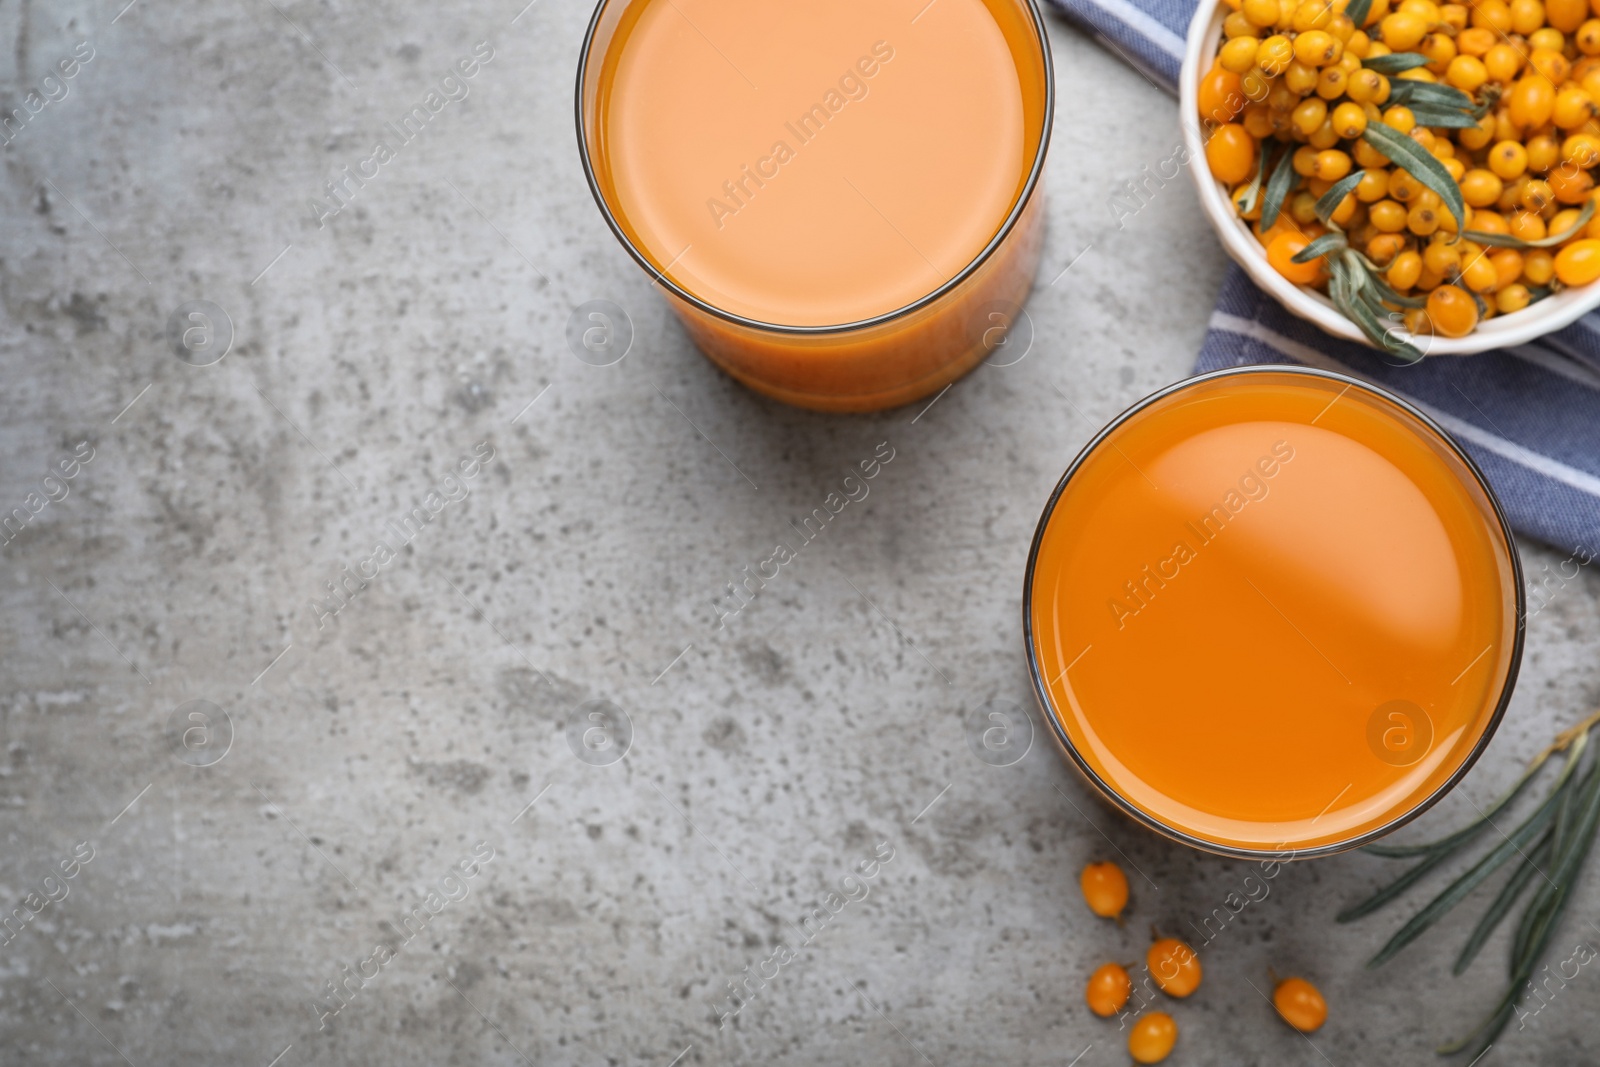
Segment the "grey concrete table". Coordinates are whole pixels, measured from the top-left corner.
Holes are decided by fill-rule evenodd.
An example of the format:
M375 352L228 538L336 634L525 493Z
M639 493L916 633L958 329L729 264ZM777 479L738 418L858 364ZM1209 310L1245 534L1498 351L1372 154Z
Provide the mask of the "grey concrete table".
M1172 101L1064 24L1052 24L1061 102L1048 173L1050 236L1031 312L1038 341L1020 364L982 368L928 407L840 419L783 408L733 385L701 358L600 222L574 154L570 82L588 5L570 0L358 5L332 0L5 0L4 103L24 111L6 132L0 326L4 360L0 508L31 514L3 549L4 665L0 903L32 917L0 950L0 1063L161 1065L434 1064L1124 1064L1123 1035L1083 1007L1082 982L1100 961L1138 957L1151 923L1181 933L1216 909L1252 868L1170 846L1100 806L1043 739L1006 768L973 757L966 721L985 700L1029 701L1020 643L1020 576L1046 491L1097 424L1189 367L1224 266L1183 175L1129 213L1110 199L1179 144ZM1179 1064L1418 1064L1493 1001L1503 973L1503 938L1459 981L1446 968L1473 917L1462 914L1377 974L1360 966L1402 914L1335 928L1332 914L1393 872L1379 859L1353 856L1291 867L1203 949L1207 984L1179 1006ZM1597 695L1597 590L1585 575L1532 620L1522 683L1508 722L1480 767L1426 825L1439 829L1470 813ZM1486 1063L1593 1061L1600 976L1585 971ZM893 453L859 499L737 614L719 621L717 602L864 458ZM603 368L576 360L563 339L569 312L591 298L626 307L637 335L625 360ZM1269 967L1315 978L1333 1006L1313 1045L1276 1022L1261 995ZM394 123L477 48L476 73L362 185L348 182ZM1090 919L1075 887L1082 864L1115 857L1134 877L1134 912L1125 928ZM1590 878L1557 945L1599 936L1600 879ZM398 555L373 555L420 503ZM729 987L757 972L736 1015ZM1534 572L1558 558L1524 545Z

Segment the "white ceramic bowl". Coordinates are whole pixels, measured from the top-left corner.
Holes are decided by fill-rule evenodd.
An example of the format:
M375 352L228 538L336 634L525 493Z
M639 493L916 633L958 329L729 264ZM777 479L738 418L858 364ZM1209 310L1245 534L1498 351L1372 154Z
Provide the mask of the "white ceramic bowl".
M1181 124L1202 206L1230 257L1240 264L1258 286L1269 293L1292 313L1341 338L1371 346L1361 331L1320 292L1292 284L1269 265L1262 247L1243 221L1238 219L1228 197L1228 189L1211 177L1204 153L1204 134L1198 117L1197 94L1199 79L1212 65L1228 8L1218 0L1201 0L1189 29L1180 78ZM1462 339L1431 336L1412 339L1426 355L1462 355L1522 344L1567 325L1600 304L1600 282L1554 294L1521 311L1491 319Z

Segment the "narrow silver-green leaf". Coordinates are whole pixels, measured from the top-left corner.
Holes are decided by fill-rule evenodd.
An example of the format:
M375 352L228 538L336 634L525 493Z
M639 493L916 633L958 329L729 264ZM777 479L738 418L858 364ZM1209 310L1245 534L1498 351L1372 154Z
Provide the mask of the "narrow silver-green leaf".
M1477 127L1477 118L1464 111L1428 105L1407 105L1412 112L1417 125L1432 128L1468 129Z
M1313 240L1304 248L1293 256L1291 261L1300 264L1307 263L1336 249L1348 246L1345 238L1342 232L1330 232L1321 235Z
M1404 52L1369 58L1362 60L1363 67L1385 75L1393 75L1408 70L1428 65L1432 61L1426 56L1418 53Z
M1523 240L1507 234L1488 233L1470 230L1463 232L1462 236L1477 243L1499 247L1518 248L1547 248L1554 247L1571 239L1587 224L1594 215L1596 210L1595 200L1591 197L1585 201L1579 216L1572 226L1563 230L1559 233L1535 240Z
M1465 218L1465 206L1459 186L1442 163L1413 139L1380 122L1367 125L1362 137L1377 150L1437 195L1459 225Z
M1517 868L1478 923L1452 968L1452 973L1458 976L1466 970L1489 937L1508 913L1518 898L1536 874L1540 873L1551 852L1548 834L1536 849L1529 854L1528 861Z
M1456 88L1447 84L1397 78L1391 82L1390 97L1385 101L1384 108L1400 104L1410 107L1413 103L1434 107L1441 107L1465 111L1478 106L1471 96Z
M1286 196L1298 178L1292 167L1293 146L1285 146L1279 157L1268 182L1262 209L1261 226L1263 230L1271 226L1276 220Z
M1356 169L1334 184L1317 202L1315 208L1318 218L1326 225L1332 225L1331 216L1346 196L1352 192L1361 181L1366 172Z
M1344 13L1352 22L1357 29L1361 28L1370 12L1371 0L1352 0L1347 6Z

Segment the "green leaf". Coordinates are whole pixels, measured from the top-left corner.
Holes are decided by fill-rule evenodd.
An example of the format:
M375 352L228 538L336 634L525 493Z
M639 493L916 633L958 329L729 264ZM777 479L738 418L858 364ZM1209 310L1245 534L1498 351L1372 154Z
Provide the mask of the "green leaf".
M1329 232L1314 239L1304 248L1292 257L1292 262L1302 264L1307 263L1337 248L1347 247L1347 242L1342 232Z
M1465 216L1465 207L1460 188L1441 162L1414 140L1381 123L1367 125L1362 137L1372 146L1436 194L1460 225Z
M1545 248L1554 247L1570 239L1589 222L1596 212L1595 200L1591 197L1586 200L1578 218L1573 226L1557 234L1534 240L1523 240L1507 234L1500 234L1469 230L1462 233L1463 237L1478 243L1497 247L1520 248Z
M1446 84L1404 79L1396 79L1391 82L1390 96L1383 106L1390 107L1400 103L1410 107L1414 104L1467 111L1477 107L1476 103L1467 93Z
M1419 104L1409 106L1418 125L1431 128L1441 128L1460 129L1477 128L1477 119L1468 112L1429 105Z
M1528 861L1517 868L1478 923L1452 968L1452 973L1457 976L1464 972L1533 878L1548 860L1551 853L1550 840L1548 833L1529 855Z
M1289 191L1297 181L1299 176L1293 170L1292 164L1293 146L1285 146L1275 166L1267 185L1265 198L1262 209L1261 226L1263 231L1273 224L1279 215L1283 203Z
M1422 354L1414 346L1397 337L1380 323L1377 310L1361 298L1365 268L1353 252L1347 250L1330 257L1329 298L1341 312L1356 325L1375 346L1413 362L1422 359ZM1359 916L1353 912L1339 915L1339 921L1348 921ZM1391 313L1386 309L1381 310L1386 317Z
M1268 158L1269 153L1264 149L1258 152L1258 163L1255 176L1235 203L1241 215L1246 214L1254 210L1261 196L1263 184L1266 178Z
M1350 18L1356 28L1360 29L1370 12L1371 0L1351 0L1344 12L1346 16Z
M1404 52L1363 59L1362 66L1387 76L1426 65L1432 62L1427 56L1418 53ZM1394 88L1391 83L1391 93Z
M1436 897L1401 928L1367 964L1367 968L1374 968L1386 962L1425 931L1514 855L1521 855L1524 847L1546 831L1556 812L1548 800L1545 805Z
M1331 216L1346 196L1354 190L1364 177L1365 171L1355 170L1334 184L1317 202L1315 208L1318 218L1326 225L1332 225Z

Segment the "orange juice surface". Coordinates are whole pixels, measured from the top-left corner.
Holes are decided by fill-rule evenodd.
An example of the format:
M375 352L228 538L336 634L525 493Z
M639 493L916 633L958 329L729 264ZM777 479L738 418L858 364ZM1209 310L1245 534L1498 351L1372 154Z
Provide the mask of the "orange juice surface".
M1519 639L1516 572L1507 535L1479 481L1446 442L1419 420L1377 393L1343 380L1283 370L1254 370L1184 385L1129 416L1083 457L1042 524L1030 583L1031 647L1052 713L1080 764L1136 813L1201 845L1243 852L1331 848L1383 827L1425 803L1472 759L1514 675Z
M843 325L895 311L940 288L977 258L1019 200L1037 149L1043 97L1019 70L1020 49L1038 50L1023 7L1010 0L635 0L622 16L602 62L592 144L595 177L621 228L655 265L682 288L715 307L759 322L793 326Z

